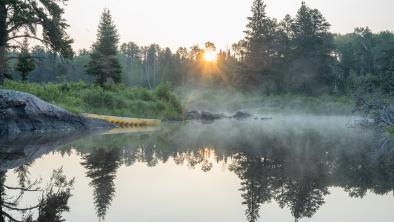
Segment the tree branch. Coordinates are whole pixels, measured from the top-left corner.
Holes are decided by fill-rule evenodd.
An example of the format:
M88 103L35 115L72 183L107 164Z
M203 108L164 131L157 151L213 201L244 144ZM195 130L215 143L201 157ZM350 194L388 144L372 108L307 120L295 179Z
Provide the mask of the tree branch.
M42 191L42 190L37 188L37 189L22 188L18 187L11 187L4 185L2 185L6 188L12 190L18 190L30 192Z
M15 222L24 222L22 221L17 220L11 216L7 213L3 211L1 214L7 217L10 221Z
M24 208L19 208L13 207L9 205L3 204L2 206L8 209L18 211L27 211L32 210L43 206L45 206L40 204L32 207Z
M16 36L9 37L7 40L7 41L12 40L14 40L20 38L29 38L34 39L43 43L47 45L51 45L51 43L50 42L43 39L39 38L35 36L29 35L14 35Z

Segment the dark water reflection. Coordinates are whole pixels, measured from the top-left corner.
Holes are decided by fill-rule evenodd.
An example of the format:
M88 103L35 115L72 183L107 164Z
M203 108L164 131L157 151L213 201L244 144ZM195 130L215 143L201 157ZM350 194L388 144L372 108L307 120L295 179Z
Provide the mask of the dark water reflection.
M239 208L244 211L243 220L253 222L265 219L265 207L275 202L279 208L291 213L293 220L302 220L314 217L325 204L327 198L340 188L346 192L349 198L356 198L360 201L369 193L378 197L394 196L394 146L392 141L376 133L347 126L349 119L342 117L304 117L279 118L269 121L223 121L207 124L197 122L164 124L158 132L108 135L96 135L82 138L58 149L47 141L45 150L57 149L50 155L60 157L54 159L66 161L77 157L79 166L70 165L70 171L64 173L69 180L76 175L76 185L69 195L82 196L85 205L94 204L96 219L111 221L127 221L131 218L109 215L116 198L133 191L123 191L123 184L147 178L143 176L130 176L117 182L117 177L120 173L136 167L134 173L145 172L141 164L149 168L156 168L160 174L166 174L175 168L187 166L190 172L185 178L178 178L171 180L171 186L183 185L182 180L193 180L196 175L190 171L197 171L208 175L212 170L223 179L236 175L236 188L232 192L240 196L241 204ZM54 165L47 155L36 160L29 158L18 158L1 162L0 167L3 171L0 182L6 185L6 176L10 177L10 181L30 180L31 174L27 173L30 165L36 162L49 168ZM66 219L75 214L83 221L91 221L87 218L80 218L81 212L74 208L71 196L69 205L71 212L63 214ZM83 186L78 184L78 180L87 180L93 195L82 192ZM153 205L157 200L143 190L137 191ZM166 207L175 208L184 205L169 198ZM392 210L379 218L392 222L394 215ZM32 147L25 148L20 147L11 149L31 155ZM178 221L176 215L168 215L159 221ZM59 204L57 215L62 215L66 210L62 197L63 205ZM210 221L231 221L221 214L220 218L211 218ZM201 200L183 196L184 201L197 203ZM155 221L141 217L128 215L138 221ZM225 168L230 174L218 173L219 166ZM374 212L374 202L369 209L355 209L361 211L370 210ZM2 197L9 195L7 189L2 189ZM26 204L33 205L32 198L27 198ZM128 206L124 205L119 211L128 211ZM189 192L198 189L200 185L196 184ZM21 218L18 213L12 212L16 218ZM193 214L191 209L189 216L192 222ZM280 214L275 221L282 221ZM357 221L347 217L345 221ZM330 215L335 219L341 215ZM390 202L394 207L394 197ZM145 209L149 212L158 209ZM41 177L50 177L44 173ZM4 206L3 211L10 212ZM227 203L223 200L223 208ZM21 168L26 173L20 173ZM20 166L12 165L17 162ZM138 202L142 200L128 200ZM338 198L338 204L342 204Z

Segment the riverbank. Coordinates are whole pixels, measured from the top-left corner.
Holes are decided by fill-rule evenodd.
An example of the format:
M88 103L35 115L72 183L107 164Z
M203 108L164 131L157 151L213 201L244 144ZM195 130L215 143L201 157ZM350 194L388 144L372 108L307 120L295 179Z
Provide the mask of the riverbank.
M120 85L105 90L98 86L84 83L84 82L58 84L50 83L46 84L26 83L11 81L6 81L3 88L30 93L48 102L66 109L74 113L91 113L107 115L125 116L141 118L176 119L181 118L183 110L180 102L167 84L161 84L154 90L149 90L142 88L132 88Z
M235 112L239 110L246 110L253 113L266 114L274 113L291 114L335 115L355 115L352 112L355 106L355 102L351 97L343 96L326 95L318 96L310 96L290 94L272 95L266 95L247 93L242 93L235 89L215 89L207 87L195 89L187 87L178 87L175 91L177 95L181 98L182 103L187 110L207 110L213 112Z

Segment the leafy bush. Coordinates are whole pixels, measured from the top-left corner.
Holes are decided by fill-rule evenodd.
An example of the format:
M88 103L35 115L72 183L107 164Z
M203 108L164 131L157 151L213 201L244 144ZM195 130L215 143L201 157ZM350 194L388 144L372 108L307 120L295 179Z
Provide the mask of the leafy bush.
M173 93L169 83L162 83L155 89L154 93L157 98L171 107L167 107L166 113L173 118L175 118L177 113L182 113L183 110L180 102Z

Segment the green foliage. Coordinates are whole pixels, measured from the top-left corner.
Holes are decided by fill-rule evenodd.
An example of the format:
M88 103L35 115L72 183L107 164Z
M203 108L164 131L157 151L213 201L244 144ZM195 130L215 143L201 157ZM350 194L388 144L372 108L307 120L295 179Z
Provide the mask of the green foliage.
M287 75L289 82L290 91L301 93L308 95L321 95L325 93L329 93L333 90L334 76L334 58L331 53L334 51L332 34L329 31L330 25L323 16L317 9L312 9L306 6L305 2L303 2L291 26L292 33L291 38L291 59L289 69Z
M252 16L248 18L247 30L245 31L246 37L245 36L246 48L246 55L244 65L245 69L244 74L239 77L243 77L239 80L243 86L252 87L259 86L262 82L266 82L271 71L272 67L272 52L273 52L276 21L270 18L266 14L266 4L261 0L254 0L252 8Z
M166 106L165 113L168 116L173 119L176 119L178 114L183 112L182 106L181 105L179 101L174 94L173 94L171 89L169 83L162 83L155 89L154 93L155 97L159 99L162 102L169 105L170 106Z
M50 47L50 48L66 57L71 57L73 53L71 46L72 41L68 36L65 30L68 26L63 17L64 10L61 6L68 1L47 0L43 1L33 0L29 1L17 0L4 0L0 2L0 8L6 7L6 9L2 15L7 18L7 26L5 27L8 33L0 33L0 35L7 36L6 40L10 41L15 39L28 37L29 38L33 38L41 42ZM19 30L23 30L27 32L26 34L20 34ZM37 33L42 33L42 37L37 36ZM38 32L39 28L41 28L43 32ZM3 42L0 42L0 46L2 46Z
M252 16L248 17L248 21L245 39L234 45L234 49L237 54L236 56L240 62L240 70L235 77L237 86L250 91L254 91L258 90L268 95L274 93L292 93L308 95L320 95L332 92L334 88L335 76L334 71L335 63L335 59L333 55L334 48L332 35L329 31L330 25L323 16L317 9L311 9L303 2L294 19L289 14L279 23L274 19L267 16L265 3L261 0L254 0L252 8Z
M22 81L26 81L27 79L27 75L32 71L35 69L35 63L33 58L29 51L29 47L27 38L25 38L23 43L22 46L20 54L18 56L18 61L15 67L15 68L21 75L21 79Z
M0 84L3 84L3 80L5 75L5 68L7 60L6 50L10 47L12 48L19 47L16 45L11 44L19 41L17 39L28 38L38 41L67 58L73 57L73 51L71 47L72 39L70 39L66 32L68 26L63 17L64 11L62 7L67 1L49 0L32 0L28 1L20 0L2 0L0 3ZM42 37L37 34L42 32ZM21 34L22 30L26 33Z
M244 39L233 45L233 51L217 51L217 62L208 64L203 58L204 50L214 50L215 44L208 41L204 49L197 45L188 48L181 47L175 52L155 44L140 46L133 42L123 43L118 51L119 38L109 11L104 11L100 24L96 42L90 51L82 49L73 61L64 62L56 53L41 47L34 47L32 51L33 57L38 57L36 69L29 74L29 81L42 83L51 82L71 82L84 81L90 83L96 82L104 88L114 91L118 88L117 84L121 82L128 86L135 86L153 89L162 83L169 82L176 87L189 85L201 87L210 86L216 88L236 88L241 91L265 96L291 94L310 96L336 95L341 96L350 96L363 80L375 81L371 86L381 89L385 93L391 92L393 87L394 53L394 33L387 31L373 34L369 28L356 28L354 33L343 35L333 35L330 31L330 25L319 10L310 8L303 2L295 17L288 15L281 21L269 17L266 12L266 4L261 0L254 0L252 7L252 13L248 20ZM16 51L7 51L9 56L17 56ZM17 80L18 73L13 70L12 77ZM11 68L15 65L10 62Z
M5 88L10 89L27 92L32 94L46 101L53 103L73 112L80 113L91 113L109 115L114 115L130 117L145 118L176 119L180 119L182 115L182 108L179 102L168 86L164 85L159 87L153 91L148 90L144 88L131 88L119 85L110 90L106 90L99 86L87 84L83 82L60 84L46 84L24 83L10 81L6 81Z
M392 92L393 87L394 59L394 33L388 32L372 33L369 28L356 28L353 33L344 35L337 35L335 38L335 45L340 61L338 69L341 74L337 81L338 81L339 90L343 93L349 93L359 88L357 82L363 79L370 83L375 82L374 87L377 87L374 89L382 89L386 93Z
M91 58L90 62L86 65L86 70L88 74L95 76L96 80L96 83L103 87L111 87L112 83L120 83L121 79L122 67L117 57L117 46L119 42L119 37L117 32L116 27L112 20L112 17L109 10L104 10L100 22L98 30L97 39L96 43L93 46L92 52L90 56Z

